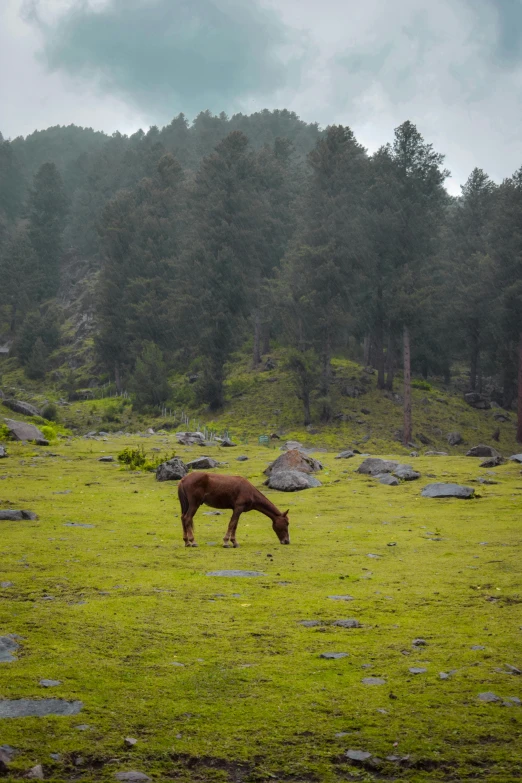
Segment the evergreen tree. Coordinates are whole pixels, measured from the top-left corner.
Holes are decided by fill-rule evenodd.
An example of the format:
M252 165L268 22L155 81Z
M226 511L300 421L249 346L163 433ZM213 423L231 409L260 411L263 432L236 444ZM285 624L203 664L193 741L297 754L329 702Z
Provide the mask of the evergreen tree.
M26 373L29 378L34 380L41 379L45 376L47 365L46 359L47 353L44 343L41 337L37 337L29 356L26 368Z
M135 369L131 381L131 386L135 406L139 410L160 405L167 400L170 392L167 370L161 351L153 342L146 341L143 346L141 354L137 359Z
M60 280L60 267L63 250L62 238L66 213L66 199L62 180L55 163L44 163L35 175L32 189L29 196L29 235L33 248L38 260L38 296L39 300L56 294Z

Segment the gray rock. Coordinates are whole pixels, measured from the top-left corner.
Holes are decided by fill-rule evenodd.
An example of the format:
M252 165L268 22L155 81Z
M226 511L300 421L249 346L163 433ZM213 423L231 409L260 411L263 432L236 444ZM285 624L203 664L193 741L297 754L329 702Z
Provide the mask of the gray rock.
M450 674L445 672L440 672L439 675L439 679L444 680L449 680L450 678Z
M114 457L107 455L109 456L104 456L99 458L98 461L104 463L111 463L115 461Z
M62 759L63 758L61 753L50 753L49 755L52 760L58 762L60 762Z
M237 444L233 443L229 438L226 438L222 440L220 445L223 447L237 447Z
M378 474L375 478L377 478L380 484L391 486L398 486L400 483L398 479L394 476L389 473Z
M485 468L490 468L497 467L501 465L505 462L504 458L500 456L491 457L486 459L485 461L480 464L480 467Z
M8 663L16 660L14 653L19 647L19 645L14 635L10 634L2 637L0 637L0 663Z
M355 452L351 450L347 450L338 454L335 458L336 460L339 459L347 459L351 458L355 456Z
M38 764L29 770L25 777L29 779L37 779L44 780L44 775L42 765Z
M277 472L288 471L296 471L309 474L322 470L322 465L319 461L297 449L291 449L282 454L272 463L265 469L265 475L269 476Z
M346 757L353 761L363 762L371 758L371 753L359 750L349 749L345 754Z
M333 595L327 597L331 600L342 601L350 601L355 600L353 596L347 595Z
M348 653L340 652L328 652L324 653L320 653L319 658L329 660L336 660L348 657Z
M475 490L472 488L449 483L436 483L425 486L422 491L421 496L429 498L452 498L468 499L474 497Z
M505 670L506 668L507 673L515 675L522 675L522 670L510 664L504 664Z
M285 470L271 473L268 479L265 483L269 488L287 492L298 491L321 486L321 482L313 476L301 472L296 470Z
M0 446L0 458L7 458L8 455L7 452L6 448L2 446Z
M179 444L186 445L204 445L205 441L205 437L203 433L197 432L179 432L175 434L175 436Z
M338 620L333 623L334 627L335 626L341 627L349 629L358 628L362 627L361 623L356 619L348 619L344 620Z
M6 418L5 422L8 428L12 438L16 441L35 441L39 443L43 441L47 443L41 431L37 427L32 424Z
M24 415L32 417L33 416L41 416L41 411L31 404L13 399L7 399L3 401L4 405L14 412Z
M287 441L281 448L281 450L285 451L298 449L296 450L301 450L303 447L302 443L298 441Z
M5 744L0 746L0 752L1 756L0 757L6 764L11 762L19 752L14 748L9 745Z
M188 473L187 466L178 458L174 458L160 465L159 466L156 471L156 480L161 481L178 480L184 477Z
M304 620L299 622L299 624L303 626L308 628L315 627L322 625L323 624L319 621L315 620Z
M2 581L4 582L0 582L0 588L5 589L10 588L14 586L14 583L10 581Z
M216 460L209 457L204 456L194 460L190 462L186 463L186 468L190 470L201 470L210 469L218 467L220 463Z
M94 528L95 526L91 524L86 523L70 522L66 522L68 523L64 523L64 526L72 527L85 528Z
M510 459L510 461L514 461L520 463L522 463L522 453L513 455L508 459Z
M81 731L86 731L90 729L90 726L86 724L80 724L75 727L76 730Z
M483 692L478 695L478 699L483 702L487 703L491 703L500 702L502 699L492 692Z
M411 481L416 480L420 478L421 474L417 472L409 465L401 464L393 471L393 475L399 479L405 481Z
M124 783L145 783L151 779L145 774L141 772L132 770L132 771L123 772L115 773L115 776L118 781L122 781Z
M83 707L82 701L69 701L58 699L26 699L0 700L0 718L38 717L42 717L50 715L74 715L79 713Z
M59 686L63 683L61 681L49 679L43 679L39 681L39 685L46 688L55 687Z
M482 645L472 645L471 648L471 650L476 651L484 650L486 646Z
M244 455L242 455L238 457L237 456L236 461L244 462L249 460L248 456Z
M18 521L23 520L23 516L21 510L14 510L8 509L6 510L0 510L0 520L11 521Z
M415 675L422 674L427 672L427 668L423 667L409 667L409 672Z
M134 747L137 743L138 742L137 739L129 737L126 737L124 740L124 744L128 747Z
M437 451L427 451L426 453L425 451L425 456L448 456L448 454L447 452Z
M427 646L427 642L425 639L421 638L415 638L412 643L412 645L416 647Z
M480 394L476 392L471 392L464 395L464 399L466 403L473 407L477 409L485 410L490 408L490 403L489 399Z
M376 476L387 473L392 473L398 466L400 464L394 461L385 460L378 458L371 457L364 460L358 468L356 472L367 475Z
M463 439L460 433L458 432L452 432L447 435L447 441L450 446L456 446L462 443Z
M264 572L243 570L218 570L220 571L207 572L206 576L231 577L260 577L265 575Z
M494 448L490 446L482 444L476 446L471 448L466 454L466 456L471 457L501 457L500 453Z
M367 677L362 679L362 684L373 686L382 685L386 684L386 683L385 679L378 677Z

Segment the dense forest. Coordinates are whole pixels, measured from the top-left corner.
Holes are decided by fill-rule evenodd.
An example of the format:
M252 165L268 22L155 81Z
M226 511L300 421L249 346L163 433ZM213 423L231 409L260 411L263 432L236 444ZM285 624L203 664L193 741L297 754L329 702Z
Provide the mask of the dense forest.
M450 380L454 367L466 367L469 393L487 393L506 409L519 405L518 439L522 441L522 168L497 185L478 167L471 172L459 199L447 195L444 159L409 121L398 127L389 143L370 156L348 127L306 124L290 111L265 111L248 116L201 113L190 125L182 114L168 126L126 136L73 127L57 127L12 140L0 139L0 339L30 379L58 378L65 390L107 380L134 393L136 406L163 405L172 395L169 372L191 373L191 404L217 410L223 405L227 365L236 350L250 346L252 369L259 367L275 342L285 348L287 368L292 374L307 424L314 408L323 422L331 418L332 357L345 353L376 369L378 388L392 390L396 371L404 372L405 442L411 441L409 374Z

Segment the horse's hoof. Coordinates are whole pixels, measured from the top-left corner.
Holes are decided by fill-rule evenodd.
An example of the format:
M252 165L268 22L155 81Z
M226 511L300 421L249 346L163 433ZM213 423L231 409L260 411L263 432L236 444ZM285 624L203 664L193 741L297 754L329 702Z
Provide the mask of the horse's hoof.
M230 548L230 544L228 542L224 542L222 546L224 547L222 548Z
M233 544L233 548L238 548L239 546L239 544L235 542Z

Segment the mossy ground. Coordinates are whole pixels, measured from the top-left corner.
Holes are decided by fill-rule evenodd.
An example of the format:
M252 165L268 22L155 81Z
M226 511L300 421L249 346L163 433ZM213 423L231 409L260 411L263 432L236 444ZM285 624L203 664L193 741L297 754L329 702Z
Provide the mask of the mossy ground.
M519 780L522 774L522 708L479 703L477 694L490 690L502 697L522 696L522 678L495 671L505 664L522 665L522 594L520 561L522 494L520 466L511 462L493 470L497 485L478 486L476 501L421 499L421 486L435 480L469 483L481 475L491 477L476 460L461 456L416 458L414 466L424 474L421 480L389 488L353 472L362 458L334 461L334 452L323 454L322 488L294 494L265 492L283 510L290 508L292 545L281 548L266 518L254 512L243 516L238 530L239 550L220 548L228 516L196 516L198 549L183 548L175 483L156 484L153 474L133 472L97 460L130 444L172 451L173 436L145 438L110 437L108 441L61 440L46 449L10 443L10 457L0 462L0 506L36 510L38 522L0 522L0 579L14 585L0 590L0 635L15 633L24 637L17 662L0 665L0 698L57 697L82 700L85 708L78 716L0 720L0 742L20 749L13 766L13 778L41 762L48 780L113 780L116 771L138 768L157 780L203 781L338 780L446 781L485 780L497 783ZM238 449L204 449L229 465L221 470L247 477L262 490L263 468L278 452L259 446L252 441ZM343 755L348 748L365 750L380 758L410 755L409 766L386 763L374 770L349 765ZM253 579L208 577L206 572L231 568L263 571L265 576ZM329 623L353 616L363 627L349 631ZM46 691L38 685L40 678L60 679L63 685ZM324 651L349 652L343 660L320 660ZM202 454L197 448L176 447L184 460ZM368 686L360 681L366 676L384 677L386 685ZM327 596L349 593L355 600L338 603ZM326 624L307 629L298 622L309 618ZM123 746L128 735L139 741L131 751ZM416 650L411 642L422 636L429 644ZM68 521L92 524L93 528L66 527ZM426 667L426 674L410 675L411 666ZM439 672L456 670L449 680L439 680ZM239 452L250 456L247 462L235 462ZM62 753L62 761L52 761L49 753Z

